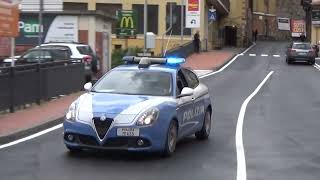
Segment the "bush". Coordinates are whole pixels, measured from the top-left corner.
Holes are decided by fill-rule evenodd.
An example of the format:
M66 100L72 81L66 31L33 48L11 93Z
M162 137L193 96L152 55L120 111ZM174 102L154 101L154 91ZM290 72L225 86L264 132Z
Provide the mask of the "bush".
M136 56L138 52L139 53L143 52L142 48L134 47L135 48L131 47L132 48L124 49L115 49L112 53L112 68L113 68L122 64L123 64L122 58L124 57L122 56Z

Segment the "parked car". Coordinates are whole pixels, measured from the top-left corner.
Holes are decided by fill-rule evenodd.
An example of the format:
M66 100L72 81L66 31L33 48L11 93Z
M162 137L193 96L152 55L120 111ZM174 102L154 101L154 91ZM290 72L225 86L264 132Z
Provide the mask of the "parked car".
M308 63L312 65L315 64L316 51L315 50L311 45L310 43L306 42L294 42L289 45L286 53L287 57L286 58L286 62L289 64L295 62L304 62Z
M190 70L179 65L186 60L179 58L150 58L124 57L125 64L115 68L102 77L92 88L92 83L87 83L84 87L87 92L81 96L75 101L70 106L63 124L64 128L64 143L71 153L87 149L118 150L138 151L161 152L165 155L170 155L174 153L177 142L182 139L193 134L200 140L208 139L211 129L211 117L213 109L208 88L200 82L196 74Z
M93 76L95 76L99 69L99 60L96 54L91 48L89 45L79 43L69 42L50 42L48 43L42 44L39 46L44 47L49 47L47 48L54 47L60 47L67 48L70 54L70 58L72 61L79 62L83 62L85 65L86 82L88 82L92 80Z
M56 61L69 60L70 54L68 50L68 49L61 47L51 48L47 48L43 47L41 48L38 47L30 49L24 53L20 56L16 56L15 60L15 64L19 65L22 64L39 63L51 62ZM8 58L4 60L4 62L6 66L10 66L12 61L12 58Z

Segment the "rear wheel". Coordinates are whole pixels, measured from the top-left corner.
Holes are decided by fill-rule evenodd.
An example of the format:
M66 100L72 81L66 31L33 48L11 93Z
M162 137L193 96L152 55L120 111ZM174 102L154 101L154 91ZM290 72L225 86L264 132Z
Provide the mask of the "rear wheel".
M211 111L208 109L205 114L203 125L201 130L195 133L195 135L198 140L203 140L208 139L209 136L211 131Z
M314 65L315 64L315 60L313 60L309 62L310 65Z
M291 64L291 62L287 57L286 60L287 64Z
M163 155L167 157L167 156L171 156L174 152L176 148L177 138L178 133L177 129L177 125L176 121L171 121L171 122L168 129L167 134L167 138L164 151L163 154Z

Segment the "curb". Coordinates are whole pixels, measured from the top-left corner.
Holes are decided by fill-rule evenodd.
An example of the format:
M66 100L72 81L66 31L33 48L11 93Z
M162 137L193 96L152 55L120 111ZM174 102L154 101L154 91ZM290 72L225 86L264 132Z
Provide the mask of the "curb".
M0 137L0 145L8 143L14 141L18 139L23 138L36 133L40 131L44 130L59 124L63 122L64 117L60 117L60 118L55 119L51 121L50 121L40 124L33 126L33 127L20 130L17 131L12 133L1 136Z

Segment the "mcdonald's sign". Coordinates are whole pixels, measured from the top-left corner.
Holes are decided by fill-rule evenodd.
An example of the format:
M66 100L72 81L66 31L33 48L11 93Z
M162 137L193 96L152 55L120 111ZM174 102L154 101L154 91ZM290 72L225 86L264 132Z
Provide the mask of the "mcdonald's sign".
M118 16L118 21L117 34L117 38L136 38L137 30L137 14L135 11L127 10L120 10L117 12Z

